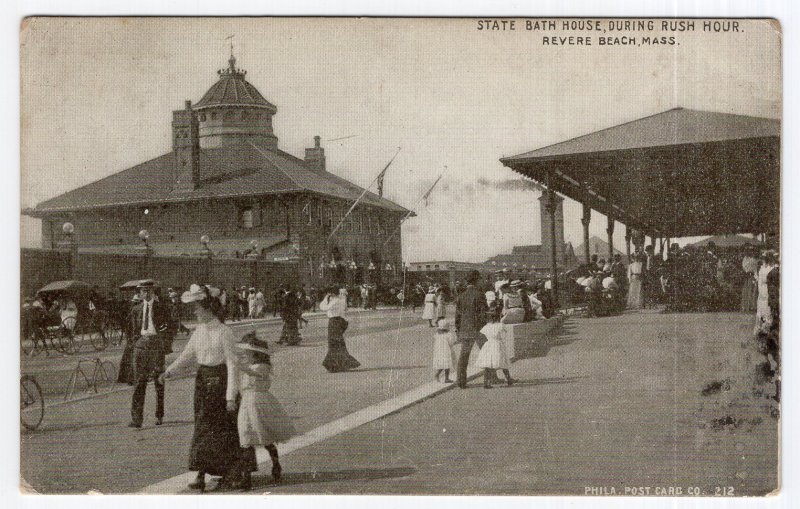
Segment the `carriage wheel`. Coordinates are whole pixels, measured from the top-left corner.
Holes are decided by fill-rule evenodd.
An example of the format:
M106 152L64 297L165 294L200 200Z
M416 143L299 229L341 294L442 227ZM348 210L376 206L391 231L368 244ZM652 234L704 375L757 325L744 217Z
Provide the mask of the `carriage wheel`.
M111 361L104 361L99 364L95 370L93 384L96 392L104 392L110 390L116 381L116 369L114 365Z
M38 329L34 328L21 342L21 349L22 353L26 356L34 356L39 353L40 345L39 347Z
M109 341L106 336L105 331L101 324L93 324L91 329L88 333L89 338L92 345L95 351L101 351L107 348Z
M21 423L23 427L29 430L34 430L41 424L44 414L44 402L41 389L37 381L31 375L25 375L21 377L20 385L21 407Z
M62 322L62 326L59 331L58 337L54 341L56 348L61 352L68 354L74 353L78 350L80 345L75 343L74 334L77 321L74 317L68 317Z
M108 341L112 345L119 345L122 341L122 330L116 322L112 321L108 321L105 325L103 329L104 334Z

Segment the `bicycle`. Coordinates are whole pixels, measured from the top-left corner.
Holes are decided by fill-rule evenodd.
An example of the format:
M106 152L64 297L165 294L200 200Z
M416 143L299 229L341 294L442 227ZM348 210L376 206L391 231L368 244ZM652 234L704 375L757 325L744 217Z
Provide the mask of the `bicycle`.
M83 358L79 360L69 379L67 390L64 397L64 401L71 399L74 394L78 380L79 374L86 383L86 392L90 392L98 393L110 389L116 381L116 369L111 361L103 361L99 358ZM82 367L84 363L91 363L94 367L91 377L89 377Z
M43 420L45 408L41 388L33 375L22 375L20 382L21 408L21 425L28 430L36 430Z

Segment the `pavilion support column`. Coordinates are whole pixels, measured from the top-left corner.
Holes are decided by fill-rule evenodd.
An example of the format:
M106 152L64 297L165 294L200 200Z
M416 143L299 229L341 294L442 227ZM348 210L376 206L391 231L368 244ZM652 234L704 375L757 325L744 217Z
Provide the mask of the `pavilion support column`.
M589 233L589 229L591 217L591 207L587 203L583 203L583 213L581 221L583 226L583 238L584 250L585 262L588 266L591 258L589 240L590 236Z
M608 246L608 259L612 261L614 254L613 236L615 221L613 214L613 209L609 206L609 212L607 216L607 224Z
M543 197L546 201L544 205L545 211L549 218L549 231L551 254L551 290L555 302L558 303L558 252L557 247L558 239L556 229L556 213L558 209L558 202L560 199L552 189L552 179L551 172L548 171L546 177L546 190Z

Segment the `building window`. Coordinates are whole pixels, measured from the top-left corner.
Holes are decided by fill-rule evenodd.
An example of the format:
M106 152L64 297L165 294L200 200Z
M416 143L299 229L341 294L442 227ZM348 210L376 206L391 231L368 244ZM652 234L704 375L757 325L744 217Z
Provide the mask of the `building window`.
M212 111L210 115L211 120L216 120L217 116L217 113Z
M307 225L311 226L313 223L313 207L311 202L309 201L305 206L303 210L306 214L307 218Z
M252 229L254 226L254 215L252 206L247 208L240 209L239 216L239 224L241 228L248 229Z
M425 268L426 266L426 270L430 270L431 266L432 265L426 265Z
M317 218L318 226L322 226L323 224L323 206L321 202L320 202L317 207Z
M202 122L206 121L206 117L205 113L200 113L198 117L200 119L198 120Z

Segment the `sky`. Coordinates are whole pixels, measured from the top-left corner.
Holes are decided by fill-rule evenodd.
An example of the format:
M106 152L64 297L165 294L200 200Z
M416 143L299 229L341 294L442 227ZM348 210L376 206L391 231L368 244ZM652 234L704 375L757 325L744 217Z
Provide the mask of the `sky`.
M316 135L322 136L329 171L366 187L400 147L385 180L385 196L418 213L402 226L404 261L434 260L481 261L519 245L541 243L538 191L507 181L520 177L500 163L499 159L676 107L779 118L781 109L781 33L767 21L742 21L739 32L624 33L632 37L675 35L678 46L543 46L542 36L593 36L597 42L598 33L526 31L520 19L515 31L480 31L475 19L173 18L40 18L27 21L21 32L21 209L170 151L171 110L181 109L186 98L196 102L217 79L216 70L226 67L230 51L226 37L233 35L237 66L247 70L247 78L279 111L272 121L281 149L301 157ZM581 205L569 199L565 203L565 238L576 247L582 242ZM39 246L38 220L21 218L21 245ZM606 218L594 211L590 233L605 239ZM426 203L420 198L441 172L445 175ZM624 246L624 227L616 224L615 245Z

